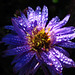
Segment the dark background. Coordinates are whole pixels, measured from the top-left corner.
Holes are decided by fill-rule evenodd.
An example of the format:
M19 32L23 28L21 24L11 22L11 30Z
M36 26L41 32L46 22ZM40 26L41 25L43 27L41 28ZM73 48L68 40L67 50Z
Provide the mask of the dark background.
M0 0L0 41L1 39L4 35L5 35L9 33L9 31L4 29L3 26L7 25L11 25L11 17L14 17L14 14L17 13L17 12L19 9L23 10L29 6L33 8L34 9L38 6L40 6L42 9L45 4L48 8L49 12L49 19L50 21L52 17L59 16L60 19L62 19L68 14L72 15L71 16L67 24L65 25L68 26L75 26L75 0ZM2 57L2 51L3 51L8 47L3 44L1 44L0 49L0 75L14 75L13 70L13 65L11 65L11 61L13 60L14 56L10 56L5 58ZM65 68L63 71L63 75L75 75L75 68ZM75 62L75 49L66 49L70 54L70 58L72 58ZM43 75L43 73L41 69L39 69L35 75ZM71 41L75 42L75 38L74 40Z

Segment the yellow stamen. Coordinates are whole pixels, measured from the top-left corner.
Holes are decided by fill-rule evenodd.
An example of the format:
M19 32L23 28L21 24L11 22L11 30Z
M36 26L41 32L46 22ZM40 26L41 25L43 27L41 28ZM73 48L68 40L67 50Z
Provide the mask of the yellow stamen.
M49 51L48 48L49 48L50 38L48 37L48 33L46 33L44 28L39 31L38 32L37 28L38 27L34 28L33 32L32 30L32 35L31 35L27 33L28 43L28 45L29 43L31 48L32 46L31 50L38 51L37 49L45 51L45 50L48 51ZM49 33L50 29L50 27L48 30Z

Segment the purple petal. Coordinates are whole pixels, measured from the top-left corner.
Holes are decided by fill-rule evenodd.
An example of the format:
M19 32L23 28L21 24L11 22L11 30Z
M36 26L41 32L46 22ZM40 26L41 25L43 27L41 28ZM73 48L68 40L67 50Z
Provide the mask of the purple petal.
M38 5L35 11L35 20L37 21L37 25L41 25L41 9Z
M34 27L36 27L37 24L37 20L38 20L38 15L35 15L35 13L33 9L29 7L28 9L30 10L28 12L29 14L28 14L28 22L27 22L28 24L27 24L27 27L29 27L27 28L28 29L27 31L30 31L31 32L31 30L33 30ZM36 18L37 17L37 19ZM29 28L29 29L28 28Z
M2 42L5 42L5 44L15 45L16 46L20 46L24 45L25 41L26 43L27 41L22 39L17 36L10 34L6 35L3 39L2 37Z
M36 59L33 58L31 61L22 68L20 70L19 75L25 75L23 74L27 75L31 74L34 75L34 73L38 70L33 69L33 68L37 63Z
M59 46L69 48L75 48L75 43L70 41L66 41L64 42L58 43Z
M30 12L30 16L29 14L28 19L29 23L36 21L35 20L35 15L33 11L31 14Z
M39 69L38 65L39 67L39 62L37 61L35 57L32 59L32 60L29 68L31 73L34 73L34 71L37 71L37 66Z
M14 31L14 27L12 25L8 25L3 28L8 29Z
M28 7L27 14L28 18L29 16L33 11L34 13L34 10L30 7Z
M35 11L35 15L39 17L41 14L41 8L38 6L37 6Z
M61 53L57 50L55 48L53 54L60 60L63 66L68 67L75 67L75 64L73 60L67 57L62 53Z
M19 59L16 60L17 62L14 67L13 69L17 71L16 72L18 71L29 62L30 62L30 61L33 57L33 56L36 54L32 52L28 52L28 53L24 55L23 53L23 57L22 55Z
M61 28L63 26L68 22L70 15L67 15L63 20L58 23L53 27L55 29L53 30Z
M18 23L14 20L16 19L12 19L12 23L16 32L20 37L24 39L25 33L23 30L18 27Z
M23 17L19 17L18 15L18 18L14 18L14 20L17 24L17 26L22 30L20 31L24 31L24 33L29 32L27 33L31 32L32 28L33 30L32 25L33 24L30 24L28 20L26 18L24 19ZM21 12L21 16L24 16L22 14Z
M66 27L59 29L56 30L55 33L57 36L63 35L70 34L74 33L75 27L71 26L70 27Z
M18 16L18 18L13 18L15 22L16 22L18 27L24 31L28 31L26 30L27 28L28 20L25 18L24 20L23 15L21 11L21 17Z
M53 20L49 21L49 22L46 28L51 28L60 21L59 17L57 16L53 18L51 19Z
M58 36L56 36L56 41L58 42L67 41L71 40L75 38L75 33L71 33L71 34L62 35Z
M42 52L41 57L42 57L44 62L47 63L51 63L52 65L52 62L49 58L48 60L48 55L44 52Z
M52 19L49 23L49 26L53 26L58 23L59 23L60 20L58 16L57 16L53 18Z
M21 15L21 18L26 21L27 21L27 19L25 15L25 14L20 11Z
M51 66L47 65L48 68L51 73L51 75L57 75L57 73L53 70ZM63 75L61 72L59 75Z
M20 69L19 74L20 75L29 75L29 70L30 64L29 63L27 64ZM16 72L15 70L14 72Z
M29 75L29 73L30 69L29 71L30 63L29 63L27 64L20 69L19 74L20 75Z
M28 13L27 11L28 19L28 20L30 23L35 21L35 14L34 10L30 7L28 7Z
M41 10L40 6L37 6L35 12L39 14L38 12L42 11Z
M48 56L47 54L43 52L43 54L41 56L46 64L53 67L51 68L58 73L60 74L62 72L62 68L63 69L61 64L57 58L56 59L52 53L52 51L50 51Z
M48 9L45 5L42 10L42 16L41 14L42 20L42 26L45 26L48 19Z
M62 53L67 56L69 57L70 56L68 52L61 47L59 47L55 46L55 50L56 49L61 53Z
M5 56L8 56L20 54L30 50L30 49L29 45L25 45L25 46L13 48L14 49L6 50L5 52Z
M29 26L30 27L30 25L26 17L25 14L20 11L21 14L21 17L23 19L23 22L26 22L24 24L23 23L21 23L21 26L23 24L23 26L25 28ZM26 23L26 24L25 24Z
M53 67L50 67L49 65L47 66L51 74L52 75L57 75L57 73L51 68Z
M54 70L58 73L59 73L59 74L62 73L63 68L62 65L59 60L53 55L53 51L52 52L50 52L49 59L51 59L53 63ZM52 53L52 54L51 54Z
M31 27L32 30L35 27L40 24L39 23L41 23L41 8L38 6L35 11L33 9L29 7L29 8L31 11L30 11L30 14L28 15L28 22L27 23L29 23L29 24L27 24L28 26L27 27ZM30 29L29 30L30 30ZM31 31L30 31L31 32Z

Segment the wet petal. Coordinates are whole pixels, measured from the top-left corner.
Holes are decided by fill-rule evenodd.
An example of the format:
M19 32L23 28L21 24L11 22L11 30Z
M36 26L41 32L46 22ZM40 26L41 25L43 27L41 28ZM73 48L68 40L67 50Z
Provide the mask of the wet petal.
M34 75L37 70L36 69L32 69L38 64L37 63L36 59L33 58L31 61L22 68L20 70L19 75L25 75L23 74L27 75L31 74ZM37 67L38 67L39 66L37 66Z
M30 66L30 62L28 63L19 70L19 75L29 75L29 70L30 72L29 68ZM14 70L15 72L17 71L15 70Z
M30 61L33 57L33 56L36 54L32 52L28 52L28 53L22 56L18 59L16 60L17 62L14 67L14 70L18 71L29 62L30 62Z
M46 28L48 29L49 28L54 28L52 27L60 21L60 20L58 16L55 17L51 19L53 20L49 21L49 22Z
M56 36L56 41L58 42L67 41L71 40L75 38L75 33L71 33L71 34L62 35L58 36Z
M41 9L38 5L35 11L35 20L37 21L37 25L41 25Z
M56 59L50 50L49 55L47 55L47 54L43 52L42 56L41 56L46 64L52 66L52 69L56 71L56 72L60 74L61 73L63 68L62 67L61 63L60 62L57 58Z
M63 26L68 22L70 15L67 15L63 20L58 23L53 27L55 29L53 30L61 28Z
M42 10L42 26L45 26L48 19L48 9L45 5Z
M28 20L30 23L35 21L35 14L34 10L30 7L28 7L27 16L28 14Z
M66 41L64 42L58 43L59 46L69 48L75 48L75 43L70 41Z
M48 68L51 73L51 75L57 75L57 73L53 70L51 66L47 65ZM63 75L61 72L59 75Z
M51 52L50 53L49 58L52 60L54 68L53 68L56 72L60 74L61 73L62 73L63 68L61 62L53 55L53 51ZM52 53L52 54L51 55L51 53Z
M29 20L28 20L31 25L32 28L36 27L36 26L41 24L41 9L38 5L36 9L34 13L34 11L30 13L32 14L29 15Z
M31 62L29 69L32 70L29 72L34 73L34 71L38 71L36 70L39 65L39 63L36 59L35 57L34 57Z
M22 18L24 23L21 22L20 24L22 27L22 24L25 29L26 29L27 26L27 28L31 26L30 25L27 18L26 18L25 14L20 11L21 15L21 19Z
M62 35L61 36L63 35L70 34L74 33L75 29L75 27L71 26L70 27L66 27L59 29L58 28L55 32L55 34L58 36Z
M16 32L20 37L24 39L25 34L23 30L19 28L19 26L15 19L12 19L12 23Z
M13 18L14 20L14 24L16 24L19 29L23 32L24 30L24 34L26 32L31 32L32 28L32 26L24 16L24 15L21 11L21 18L19 15L18 18ZM16 29L15 31L17 31ZM25 18L25 19L24 20L24 18ZM23 33L22 32L22 34L23 34Z
M25 14L20 11L21 15L21 18L26 21L27 21L27 19L25 15Z
M28 18L29 16L33 11L34 13L34 10L30 7L28 7L27 14Z
M14 31L14 27L12 25L8 25L3 28L8 29Z
M37 6L35 11L37 15L38 15L41 10L40 6Z
M26 46L18 47L8 50L4 51L5 52L5 56L7 56L16 55L30 50L30 49L29 45L24 45Z
M57 16L53 18L52 19L49 23L49 26L55 26L53 25L59 23L60 20L58 16Z
M53 54L60 60L63 66L68 67L75 67L75 64L73 60L67 57L62 53L61 53L57 50L55 48Z
M68 52L61 47L59 47L55 46L54 48L58 50L59 52L64 54L65 55L69 57L70 56Z
M50 63L52 66L52 61L48 59L48 55L44 52L42 52L41 57L42 57L44 62L46 63Z
M17 36L10 34L6 35L3 39L2 37L2 42L5 42L5 44L15 45L16 46L20 46L24 45L25 42L24 41L28 42L27 41L22 39Z

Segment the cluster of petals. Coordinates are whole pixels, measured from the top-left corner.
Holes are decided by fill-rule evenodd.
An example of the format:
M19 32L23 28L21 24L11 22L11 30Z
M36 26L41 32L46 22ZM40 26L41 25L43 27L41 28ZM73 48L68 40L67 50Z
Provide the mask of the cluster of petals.
M5 26L5 28L11 30L11 33L5 36L2 40L2 42L5 42L5 44L9 44L8 48L9 49L5 51L5 55L3 56L7 56L16 55L14 59L11 64L15 64L13 68L14 72L19 72L19 75L24 75L35 74L38 68L41 67L43 71L46 75L48 75L47 69L46 69L47 67L49 71L50 71L52 75L56 75L57 74L62 75L63 66L64 67L68 68L71 67L75 67L75 63L70 57L69 53L61 47L71 48L75 48L75 43L69 40L71 40L75 38L75 27L72 26L68 27L62 27L68 22L70 15L67 15L64 19L60 21L60 20L57 15L56 17L55 17L50 20L48 24L46 24L48 20L48 9L45 5L42 10L41 12L41 8L38 6L37 6L35 11L30 7L28 7L27 13L27 17L21 12L20 11L21 15L22 16L14 17L10 20L12 20L12 25ZM28 37L28 34L32 36L32 31L36 28L37 29L39 33L43 28L44 30L44 32L47 33L48 38L50 38L50 43L52 44L48 47L48 51L47 52L44 48L44 51L41 47L41 52L37 50L31 49L31 46L33 45L28 44L28 40L30 40L26 37ZM36 43L35 40L34 43Z

